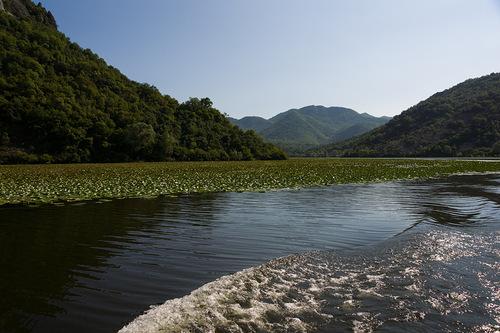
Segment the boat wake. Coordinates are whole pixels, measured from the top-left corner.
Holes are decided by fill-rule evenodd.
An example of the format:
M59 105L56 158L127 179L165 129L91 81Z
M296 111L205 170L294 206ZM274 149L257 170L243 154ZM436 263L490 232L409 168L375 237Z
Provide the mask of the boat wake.
M312 252L302 255L293 255L271 261L261 266L244 270L229 276L225 276L205 285L182 298L170 300L149 310L122 329L120 333L143 332L325 332L340 331L369 332L379 330L395 332L418 331L497 332L500 328L499 240L500 234L495 230L478 230L479 228L453 228L449 226L424 225L389 240L377 246L355 251L339 252Z

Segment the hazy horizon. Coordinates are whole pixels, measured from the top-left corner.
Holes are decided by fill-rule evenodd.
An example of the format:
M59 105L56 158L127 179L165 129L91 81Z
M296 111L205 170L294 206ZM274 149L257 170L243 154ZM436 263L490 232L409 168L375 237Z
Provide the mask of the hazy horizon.
M341 106L378 116L393 116L435 93L468 79L500 71L500 0L459 1L447 0L404 3L395 0L367 1L348 1L260 0L249 2L216 0L208 2L197 0L171 1L150 0L147 6L137 6L137 1L123 0L72 2L52 0L42 0L43 5L53 12L61 31L84 48L90 48L133 80L152 84L162 92L182 101L190 97L210 97L217 108L233 117L258 116L269 118L286 110L310 105Z

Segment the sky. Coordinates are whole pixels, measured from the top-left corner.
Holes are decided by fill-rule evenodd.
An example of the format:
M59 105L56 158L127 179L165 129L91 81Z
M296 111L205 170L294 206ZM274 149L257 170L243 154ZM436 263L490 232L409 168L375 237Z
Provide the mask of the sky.
M379 116L393 116L435 93L468 79L500 71L500 0L199 0L41 0L42 4L55 15L60 31L85 48L89 48L133 80L154 85L163 93L182 101L192 97L209 97L220 111L237 118L254 114L267 118L286 110L311 105L342 106Z

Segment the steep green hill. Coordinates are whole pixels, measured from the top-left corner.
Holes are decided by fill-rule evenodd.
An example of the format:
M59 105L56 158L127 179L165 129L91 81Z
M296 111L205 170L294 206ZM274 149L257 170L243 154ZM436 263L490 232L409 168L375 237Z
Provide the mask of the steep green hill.
M233 120L231 121L242 128L253 129L260 134L267 140L277 145L291 153L300 153L310 148L324 144L346 139L364 133L389 121L390 117L374 117L365 113L360 114L353 110L346 108L338 107L309 106L298 109L293 109L279 114L268 120L258 117L246 117L239 120Z
M330 145L311 151L311 155L350 156L487 156L500 155L500 73L495 73L487 76L468 80L442 92L436 94L398 115L385 125L361 136L341 143Z
M285 157L284 153L274 146L265 142L252 131L245 132L233 125L219 112L213 108L210 99L192 99L182 104L168 96L162 95L155 87L130 80L90 50L81 48L59 32L53 16L40 5L35 5L29 0L0 0L0 35L0 163L53 162L93 162L147 160L201 160L276 159Z
M260 132L272 125L272 122L268 120L261 117L255 116L249 116L239 119L229 118L229 119L232 123L236 125L242 129L247 130L251 129L257 132Z
M365 124L356 124L337 132L333 137L333 142L338 142L346 140L360 135L364 133L368 132L374 128L370 126Z

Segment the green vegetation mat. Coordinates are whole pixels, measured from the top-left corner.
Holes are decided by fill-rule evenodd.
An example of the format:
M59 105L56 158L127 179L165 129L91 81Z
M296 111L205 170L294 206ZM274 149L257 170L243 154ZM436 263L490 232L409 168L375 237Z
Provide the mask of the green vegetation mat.
M411 159L314 159L310 158L279 161L212 162L129 163L125 164L92 164L0 166L0 205L9 204L36 204L56 202L138 197L153 197L170 194L233 191L264 191L276 189L307 187L346 183L369 182L436 177L459 173L480 172L500 172L500 161L421 160Z

